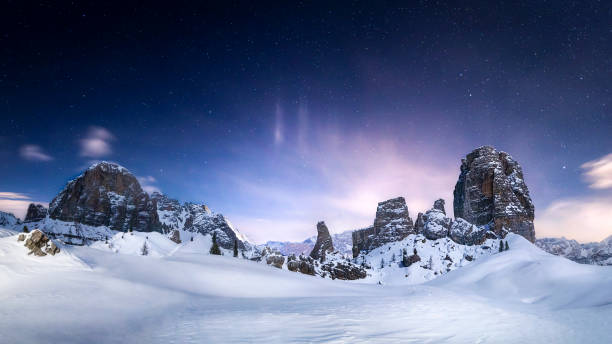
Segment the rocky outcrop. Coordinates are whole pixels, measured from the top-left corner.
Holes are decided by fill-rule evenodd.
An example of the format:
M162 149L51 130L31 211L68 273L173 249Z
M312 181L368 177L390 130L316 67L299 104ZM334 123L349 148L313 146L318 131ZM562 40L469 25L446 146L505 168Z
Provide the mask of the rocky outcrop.
M301 256L291 255L287 259L287 269L294 272L298 272L309 275L315 275L315 270L314 261L313 257L300 255Z
M155 192L150 196L155 202L157 206L157 210L163 233L170 233L174 230L180 230L207 235L216 232L218 245L223 248L228 249L233 249L234 242L237 240L239 249L244 250L248 244L245 237L236 229L232 225L222 214L213 213L206 205L187 202L183 204L160 193Z
M455 186L453 203L455 218L462 218L468 222L478 226L488 225L497 235L504 236L507 231L521 235L531 242L535 242L534 217L534 207L524 180L521 166L507 153L498 151L488 145L477 149L467 155L462 161L459 178Z
M323 221L317 222L317 239L313 249L309 255L314 259L321 260L325 260L325 256L327 252L333 252L334 249L332 239L330 235L327 227Z
M63 191L54 198L49 207L49 215L53 219L69 222L75 222L93 226L106 226L113 230L124 231L132 230L146 232L162 230L158 217L156 204L141 187L137 179L126 169L116 164L107 162L102 162L93 165L81 175L67 185Z
M408 267L417 262L421 261L421 259L420 257L415 250L412 255L410 255L404 254L402 258L402 263L404 267Z
M29 255L42 256L46 256L47 254L54 255L60 252L60 250L53 241L50 240L44 233L39 230L35 230L28 234L20 234L18 237L18 241L25 241L24 246L30 250Z
M38 204L30 203L27 210L26 216L24 222L34 222L39 221L45 219L48 213L48 210L42 205Z
M328 262L321 265L321 269L323 272L323 274L328 274L332 279L349 280L354 280L366 278L367 274L366 270L362 267L358 265L351 263L347 261L334 261L332 262Z
M368 251L381 246L387 243L402 240L410 234L415 233L413 222L409 215L409 212L405 200L402 196L382 202L378 203L376 215L373 226L353 232L353 256L356 257L363 250Z

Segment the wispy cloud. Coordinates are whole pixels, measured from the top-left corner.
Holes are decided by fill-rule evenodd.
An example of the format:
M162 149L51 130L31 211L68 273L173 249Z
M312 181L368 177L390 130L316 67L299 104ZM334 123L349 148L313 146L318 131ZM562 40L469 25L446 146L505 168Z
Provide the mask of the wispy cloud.
M137 177L138 180L141 185L142 189L149 194L151 194L154 192L161 192L161 190L156 186L157 180L152 176L143 176L141 177Z
M584 163L581 167L586 170L584 173L585 177L589 182L591 188L598 189L603 189L612 188L612 153L595 160Z
M3 199L31 199L26 195L21 193L9 192L0 192L0 198Z
M21 147L19 151L22 158L29 161L37 161L41 162L53 160L53 157L45 153L41 147L37 145L29 144Z
M612 235L612 222L610 218L610 209L612 209L612 197L585 197L560 200L554 202L535 218L535 223L536 233L539 238L546 237L559 237L563 236L583 242L599 241L611 235Z
M48 204L43 202L35 202L30 199L27 195L21 193L11 192L0 192L0 210L5 212L12 213L19 218L24 219L27 212L27 209L30 203L41 204L48 207Z
M102 127L93 126L90 127L86 136L84 139L80 140L81 150L80 155L84 157L99 158L110 155L112 153L112 149L110 143L111 141L115 140L114 135L106 129Z

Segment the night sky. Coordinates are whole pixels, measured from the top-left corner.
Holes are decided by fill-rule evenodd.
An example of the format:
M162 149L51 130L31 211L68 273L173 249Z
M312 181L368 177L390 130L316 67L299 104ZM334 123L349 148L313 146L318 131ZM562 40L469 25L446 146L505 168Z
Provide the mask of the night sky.
M172 1L167 8L121 3L29 4L18 0L1 6L0 22L0 208L21 215L28 202L46 203L94 160L117 161L138 176L148 191L159 190L179 200L202 202L225 215L254 241L303 239L316 233L315 222L325 220L333 233L368 226L373 220L377 202L400 195L406 197L413 219L441 196L452 213L452 191L459 173L460 159L479 145L492 145L509 153L521 163L536 209L536 236L566 236L583 241L600 240L612 233L612 91L612 7L604 2L578 1L484 2L463 7L433 1L390 3L316 2L292 6L221 2L225 7L186 7Z

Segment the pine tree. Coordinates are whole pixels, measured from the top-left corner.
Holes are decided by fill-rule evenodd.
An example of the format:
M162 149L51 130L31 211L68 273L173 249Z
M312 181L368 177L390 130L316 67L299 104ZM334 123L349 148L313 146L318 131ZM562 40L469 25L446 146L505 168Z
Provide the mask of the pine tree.
M396 256L394 252L392 255L392 262L395 262L396 260Z
M216 240L216 232L213 232L212 243L211 249L210 250L210 254L217 255L221 255L221 252Z
M24 226L23 229L24 234L25 233L29 233L29 230L27 226Z
M504 250L504 244L502 240L500 240L499 245L499 252L503 252Z
M507 240L505 243L505 250L509 250L509 246Z
M193 235L190 240L191 241L193 242Z
M381 258L380 268L384 268L385 263L384 258Z
M234 242L233 255L234 257L238 257L238 241L236 238Z

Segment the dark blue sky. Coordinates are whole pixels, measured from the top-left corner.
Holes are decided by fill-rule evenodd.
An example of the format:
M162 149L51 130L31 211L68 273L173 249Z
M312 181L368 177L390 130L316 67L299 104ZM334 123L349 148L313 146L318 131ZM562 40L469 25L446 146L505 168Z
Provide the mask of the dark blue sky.
M114 160L174 198L208 203L213 210L226 214L253 239L299 239L314 234L315 221L325 218L334 232L365 226L373 219L377 201L402 194L407 198L413 217L441 195L449 204L461 157L476 147L489 143L512 154L523 166L536 208L536 215L551 214L559 202L578 202L581 207L610 197L610 188L589 188L582 165L612 153L612 14L610 6L594 1L511 2L460 7L442 2L387 3L365 2L312 3L287 7L242 2L196 8L173 2L168 7L101 4L27 5L19 1L3 6L0 28L0 162L0 192L19 194L4 199L49 202L63 186L93 160Z

